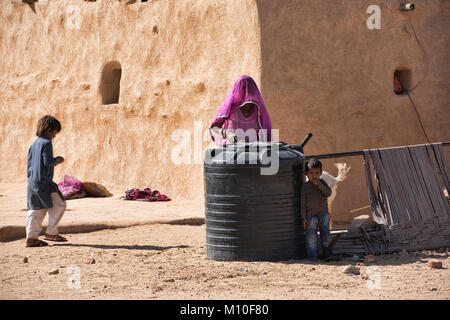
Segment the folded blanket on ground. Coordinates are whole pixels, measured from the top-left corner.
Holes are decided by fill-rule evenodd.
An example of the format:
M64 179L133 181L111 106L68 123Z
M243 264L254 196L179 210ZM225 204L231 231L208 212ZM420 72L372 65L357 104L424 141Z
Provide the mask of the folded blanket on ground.
M113 194L107 190L107 188L97 183L93 182L87 182L87 181L83 183L83 187L87 195L95 197L111 197Z
M99 197L109 197L113 195L103 186L94 182L83 182L70 175L64 175L58 184L58 188L66 199L72 199L81 198L86 196Z
M58 188L66 199L73 199L80 198L86 196L86 194L83 188L83 182L73 177L68 175L64 175L58 184Z
M145 188L144 190L140 190L136 188L135 188L125 191L125 195L124 199L127 200L151 201L170 201L171 199L165 195L160 193L158 190L151 191L151 189L149 188Z

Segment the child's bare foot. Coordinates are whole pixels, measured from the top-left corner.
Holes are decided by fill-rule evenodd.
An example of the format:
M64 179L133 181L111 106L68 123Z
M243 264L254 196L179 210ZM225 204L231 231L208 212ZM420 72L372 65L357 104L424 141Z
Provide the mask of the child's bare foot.
M38 239L28 238L26 242L26 247L39 247L48 246L48 243L45 242Z
M60 235L51 235L45 234L44 239L46 240L58 242L67 242L68 240L64 237L63 237Z

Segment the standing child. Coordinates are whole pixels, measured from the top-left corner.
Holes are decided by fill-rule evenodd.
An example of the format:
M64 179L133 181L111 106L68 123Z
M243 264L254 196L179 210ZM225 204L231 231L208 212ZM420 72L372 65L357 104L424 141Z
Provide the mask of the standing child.
M331 190L324 180L320 179L322 172L322 163L316 159L310 159L305 166L305 171L309 181L302 185L301 190L301 215L306 232L306 248L308 260L316 261L318 257L318 250L317 243L318 239L317 230L319 230L322 244L322 248L326 248L331 240L331 234L329 228L330 217L328 210L327 198L331 195Z
M68 240L58 234L58 225L66 209L66 202L57 185L53 180L54 171L54 167L65 160L59 156L53 159L53 154L52 141L62 128L59 121L48 114L38 121L36 134L38 137L31 146L28 153L27 172L28 179L27 202L28 211L26 223L26 235L27 233L26 247L39 247L49 245L45 242L38 239L42 228L42 222L48 210L49 215L48 224L44 240L57 241L62 242Z

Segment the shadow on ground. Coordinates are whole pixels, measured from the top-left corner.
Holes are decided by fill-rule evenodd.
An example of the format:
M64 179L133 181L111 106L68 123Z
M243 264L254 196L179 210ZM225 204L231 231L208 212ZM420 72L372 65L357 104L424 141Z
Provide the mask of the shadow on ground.
M115 249L142 250L153 250L162 251L171 249L176 248L188 248L190 247L186 245L170 246L164 247L148 245L142 245L144 246L136 245L109 245L87 244L83 244L63 243L57 243L59 244L54 244L51 246L57 246L80 247L88 247L102 249Z

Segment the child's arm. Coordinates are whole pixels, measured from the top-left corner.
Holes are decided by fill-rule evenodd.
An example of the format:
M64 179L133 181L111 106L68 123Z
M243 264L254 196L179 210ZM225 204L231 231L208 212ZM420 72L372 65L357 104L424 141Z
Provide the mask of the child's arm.
M301 202L300 211L301 217L304 227L308 226L307 225L306 212L306 200L305 193L305 189L302 185L300 195L300 204Z
M32 158L31 151L31 147L28 152L27 165L27 176L29 179L30 175L30 169L32 165L31 162Z
M52 144L50 143L46 143L43 148L42 157L43 155L43 164L46 166L55 166L60 163L64 161L64 158L63 158L59 156L55 158L53 158L53 153Z
M325 181L321 179L319 179L319 184L317 186L322 193L325 197L330 197L332 192L331 190Z

